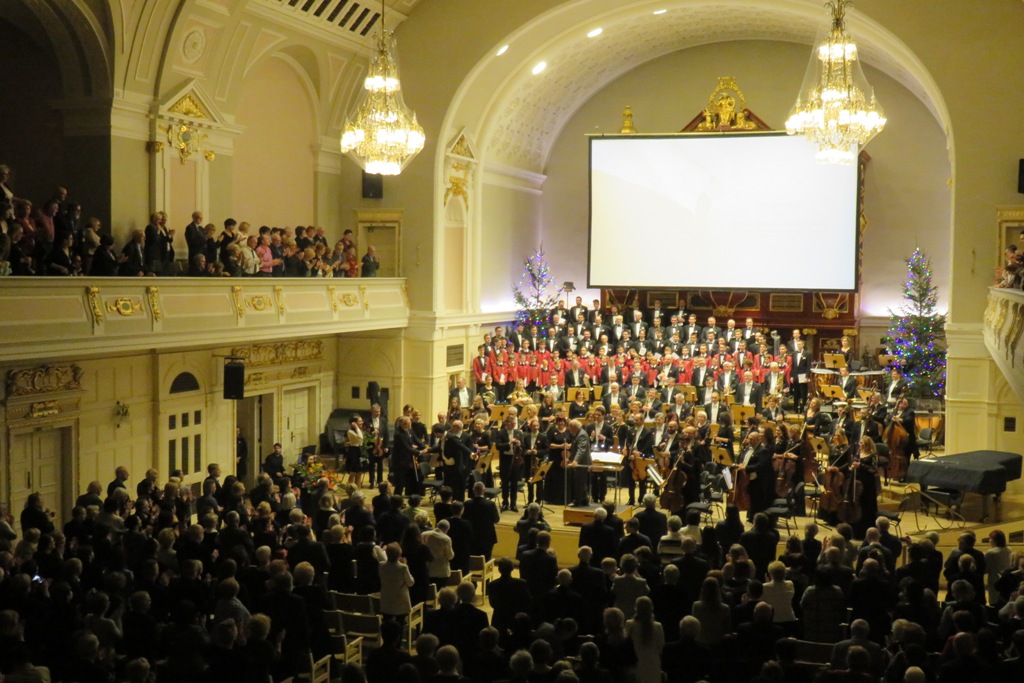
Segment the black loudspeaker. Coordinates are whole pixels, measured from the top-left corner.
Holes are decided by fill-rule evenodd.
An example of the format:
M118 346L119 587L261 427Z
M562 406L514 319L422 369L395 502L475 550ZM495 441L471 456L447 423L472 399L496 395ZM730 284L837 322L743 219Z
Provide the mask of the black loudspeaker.
M245 364L238 362L229 362L224 365L224 375L223 398L231 400L239 400L244 398L245 370Z
M375 174L369 174L364 171L362 174L362 197L365 199L383 199L383 175Z
M378 382L374 381L370 381L367 386L366 393L368 399L371 405L379 402L380 396L380 387Z
M1019 162L1018 185L1018 192L1024 195L1024 159L1020 159Z

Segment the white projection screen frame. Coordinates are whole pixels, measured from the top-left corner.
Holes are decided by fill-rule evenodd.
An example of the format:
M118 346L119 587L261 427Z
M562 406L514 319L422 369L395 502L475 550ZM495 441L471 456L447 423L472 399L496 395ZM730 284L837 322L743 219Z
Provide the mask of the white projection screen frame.
M590 136L590 219L588 261L588 285L593 288L731 289L781 291L855 291L857 287L859 228L859 163L848 166L817 164L814 146L803 138L777 133L730 133L659 136Z

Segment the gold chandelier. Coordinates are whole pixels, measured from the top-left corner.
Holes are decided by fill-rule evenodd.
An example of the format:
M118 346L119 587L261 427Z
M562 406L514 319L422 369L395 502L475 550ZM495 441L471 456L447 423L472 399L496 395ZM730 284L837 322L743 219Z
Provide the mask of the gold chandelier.
M365 93L357 109L345 124L340 144L342 152L350 155L367 173L385 175L398 175L411 160L423 149L425 141L424 131L417 121L416 114L405 105L401 92L397 61L393 53L395 43L393 33L384 28L384 4L382 0L381 23L376 55L371 59L367 76L364 82Z
M831 28L814 50L797 100L789 115L786 125L788 134L802 134L818 146L816 158L819 163L850 165L856 159L859 149L883 129L886 123L885 115L863 73L858 57L856 45L845 29L845 10L850 0L836 0L825 4L832 14ZM871 92L870 101L865 96L865 92Z

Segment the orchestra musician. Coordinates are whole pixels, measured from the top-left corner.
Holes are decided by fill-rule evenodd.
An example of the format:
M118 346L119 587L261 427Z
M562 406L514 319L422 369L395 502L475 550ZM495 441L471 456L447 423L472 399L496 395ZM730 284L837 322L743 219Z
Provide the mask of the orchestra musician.
M522 378L517 378L515 382L515 387L508 397L508 402L513 405L519 406L524 405L533 401L532 396L527 392Z
M856 455L848 467L847 476L855 469L857 473L857 480L862 486L861 494L858 500L861 510L861 521L854 525L854 536L862 539L866 530L873 526L878 515L878 458L876 444L870 439L866 437L859 442Z
M636 495L637 482L634 478L632 469L634 461L638 458L652 458L654 446L653 432L645 426L644 416L639 413L633 416L633 426L629 433L624 449L625 457L623 461L624 468L622 472L627 481L629 496L628 504L633 507L636 503ZM647 480L642 478L639 482L640 500L647 494Z
M766 420L777 422L781 422L784 418L783 412L780 406L780 400L778 396L774 395L769 395L764 409L761 413L762 417Z
M841 429L844 433L847 440L851 442L855 442L853 438L854 434L855 424L853 414L848 405L838 404L836 407L836 417L834 418L832 428L834 432Z
M901 397L897 404L891 419L899 423L908 432L908 439L906 449L907 460L920 458L920 454L919 447L917 443L917 431L915 411L910 406L909 400L905 397Z
M440 450L441 454L442 476L444 486L451 488L454 500L465 500L465 484L474 451L470 435L463 430L463 422L459 419L451 420L451 429L442 437Z
M844 367L840 368L839 381L839 385L846 397L848 401L856 399L857 395L858 386L856 377L852 376L848 367Z
M724 445L731 454L733 453L733 423L730 409L722 402L718 391L713 391L711 395L711 401L704 405L704 411L710 424L720 424L718 439L721 445Z
M612 448L614 441L614 428L606 419L606 414L603 406L597 406L592 413L592 421L586 427L593 449L600 451L607 451ZM603 503L607 493L607 477L604 471L594 473L591 478L592 494L592 499L599 504Z
M412 419L408 416L402 416L398 422L398 427L394 439L394 447L392 457L392 470L396 495L408 495L419 493L419 485L415 472L418 465L418 457L428 452L428 447L418 439L412 430Z
M501 478L502 511L510 510L518 513L517 501L518 479L523 458L522 449L522 432L517 428L515 416L509 415L505 420L503 429L499 430L496 435L495 444L499 454L499 466Z
M807 405L804 424L806 429L812 429L814 436L827 436L831 425L831 420L829 416L821 411L821 406L819 398L813 398Z
M874 420L867 406L860 409L860 420L855 424L852 436L851 441L859 443L866 436L876 443L881 441L881 428L878 422Z
M767 509L774 497L774 483L772 463L772 454L764 447L762 434L756 430L750 430L745 438L739 462L735 467L746 471L748 478L748 492L750 500L750 506L747 512L748 521L757 513Z
M892 406L896 404L900 396L909 388L907 383L898 369L893 368L890 373L890 380L886 388L885 401L888 405Z
M762 409L762 389L760 385L754 382L753 372L748 370L743 373L743 383L739 385L734 398L742 405L755 407L755 413L760 413Z
M553 426L556 415L556 409L553 397L549 394L543 394L541 404L538 410L538 417L541 423L542 429L546 431Z
M486 423L484 418L475 418L473 424L471 438L471 443L475 452L474 461L478 460L481 456L487 454L491 448L491 437L489 432L485 428ZM493 471L490 464L483 473L481 478L486 488L493 488Z
M523 436L523 461L522 466L525 470L527 482L527 504L533 503L535 499L535 492L537 500L545 500L542 488L544 481L535 484L529 482L539 466L548 459L548 448L546 434L540 430L540 420L536 417L530 417L527 430Z
M785 375L780 368L780 364L776 361L772 361L769 366L763 382L763 387L765 395L774 396L781 399L784 394L789 393Z
M567 420L564 413L558 412L555 417L554 426L548 431L547 436L549 455L552 465L545 479L544 495L547 502L562 505L566 504L565 497L565 466L567 462L572 439L567 429Z
M807 401L811 376L810 367L810 356L804 350L804 341L798 338L799 331L794 330L795 349L793 353L792 367L790 376L791 386L795 408L798 412L802 411Z

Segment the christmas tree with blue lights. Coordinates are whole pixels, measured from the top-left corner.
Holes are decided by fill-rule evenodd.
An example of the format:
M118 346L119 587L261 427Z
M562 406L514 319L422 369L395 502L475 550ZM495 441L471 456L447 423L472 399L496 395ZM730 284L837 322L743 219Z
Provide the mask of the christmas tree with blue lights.
M554 281L554 277L546 260L543 245L524 261L524 271L518 284L513 287L513 298L518 310L517 317L519 328L524 331L535 325L539 326L542 336L546 337L550 313L558 304L563 291L560 286L550 295L548 291Z
M904 285L904 301L897 311L890 310L890 326L886 342L887 353L896 357L895 366L899 368L909 384L909 396L921 398L938 398L944 394L946 374L945 316L937 312L938 297L937 289L932 283L932 274L930 262L918 246L907 261L907 276Z

